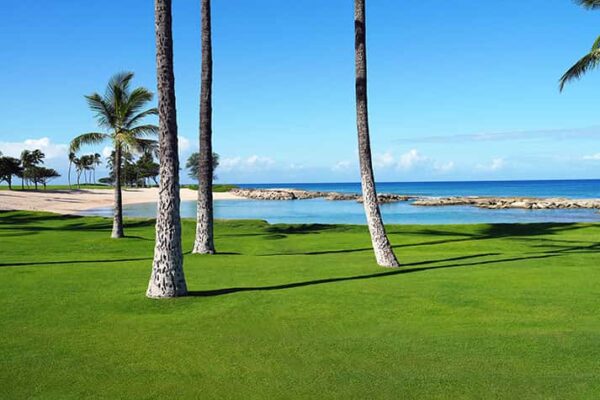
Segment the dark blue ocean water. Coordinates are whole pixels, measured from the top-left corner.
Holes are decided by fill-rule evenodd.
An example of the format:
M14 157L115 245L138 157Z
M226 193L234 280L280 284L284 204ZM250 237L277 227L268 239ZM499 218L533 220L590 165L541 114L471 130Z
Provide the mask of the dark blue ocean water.
M451 224L484 223L541 222L600 222L600 214L595 210L491 210L460 206L450 207L422 207L412 206L408 201L381 205L382 214L386 223L397 224ZM562 180L558 181L451 182L395 183L380 183L377 190L381 193L393 193L430 196L452 196L456 195L495 196L567 197L572 198L600 198L600 180ZM354 201L330 201L322 199L283 201L228 200L215 201L215 217L225 219L257 219L266 220L272 223L331 223L366 224L362 205ZM282 183L280 184L249 184L239 186L261 188L295 188L309 190L360 193L360 183L326 183L292 184ZM156 204L139 204L124 207L125 216L144 217L154 217L156 213ZM194 218L196 213L195 202L182 202L181 211L184 218ZM111 215L110 210L92 210L92 214Z

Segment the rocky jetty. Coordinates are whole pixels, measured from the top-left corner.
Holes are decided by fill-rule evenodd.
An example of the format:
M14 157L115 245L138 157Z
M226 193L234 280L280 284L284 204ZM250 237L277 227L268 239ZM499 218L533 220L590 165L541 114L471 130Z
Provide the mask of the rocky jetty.
M449 206L471 206L488 209L596 209L600 210L600 199L539 198L519 197L478 197L474 196L454 197L420 197L396 194L379 194L378 199L380 204L412 201L411 205L432 207ZM232 194L246 198L258 200L299 200L321 198L334 201L353 201L362 202L362 196L358 194L333 192L310 191L298 189L247 189L237 188L230 191Z
M600 199L578 199L556 198L535 198L513 197L447 197L445 198L422 198L415 201L411 204L418 206L471 206L488 209L600 209Z
M362 202L362 196L358 194L331 192L309 191L297 189L248 189L236 188L229 192L235 195L246 198L258 200L299 200L319 198L335 201L355 201ZM390 194L381 194L377 196L380 203L387 203L414 200L416 197L404 195Z

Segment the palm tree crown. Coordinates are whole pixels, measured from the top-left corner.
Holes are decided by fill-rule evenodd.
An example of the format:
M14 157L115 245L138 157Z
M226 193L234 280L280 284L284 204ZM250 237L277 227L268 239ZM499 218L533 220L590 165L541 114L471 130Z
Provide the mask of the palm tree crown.
M158 111L154 108L143 110L147 103L153 100L153 94L145 88L141 87L130 90L130 83L134 74L129 72L115 74L111 79L103 96L97 93L85 97L91 110L95 112L98 125L111 133L93 132L82 134L71 141L70 152L76 152L84 145L95 145L110 139L117 145L135 151L142 152L146 149L155 147L155 141L144 138L150 135L156 135L158 131L157 125L147 124L141 124L146 116L157 115Z
M562 92L566 84L572 80L579 79L588 71L596 68L600 62L600 35L592 45L590 52L585 55L563 74L559 81L559 90ZM600 0L576 0L576 3L588 9L596 9L600 8Z

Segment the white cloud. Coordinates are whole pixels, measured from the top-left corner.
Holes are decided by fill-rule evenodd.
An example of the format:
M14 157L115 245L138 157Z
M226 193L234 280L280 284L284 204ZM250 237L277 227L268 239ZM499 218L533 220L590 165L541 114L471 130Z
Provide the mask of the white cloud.
M396 162L392 153L390 152L385 152L387 153L380 154L376 154L374 157L374 166L378 168L387 168L394 165Z
M332 171L345 171L350 169L352 165L353 164L349 161L339 161L333 166L331 167Z
M64 157L66 158L68 153L68 144L55 144L47 137L43 137L38 139L27 139L22 142L0 142L0 150L6 155L14 157L18 157L23 150L33 150L38 149L45 153L47 159L52 159Z
M401 155L397 164L397 168L406 170L411 169L417 166L418 164L422 164L431 161L427 157L423 156L416 149L412 149L409 151Z
M397 157L390 151L380 154L376 154L374 157L374 167L380 169L392 169L404 171L419 169L444 173L453 169L455 165L453 161L443 162L433 159L422 154L416 149L411 149Z
M113 149L113 148L106 146L105 146L102 151L102 155L106 158L109 158L111 156Z
M251 170L252 171L263 170L271 168L275 163L275 162L272 158L255 155L245 158L239 157L227 158L223 158L220 162L219 169L223 171L243 170L247 171Z
M191 147L191 143L189 139L183 136L178 136L179 148L180 151L183 152L187 151Z
M584 156L583 159L584 160L589 160L600 161L600 153L596 153L596 154Z
M454 169L455 165L456 164L452 161L445 163L438 162L434 162L433 166L434 170L441 173L445 173L450 171Z
M491 171L497 171L503 169L505 166L505 160L502 158L495 158L488 164L479 164L475 167L480 170Z

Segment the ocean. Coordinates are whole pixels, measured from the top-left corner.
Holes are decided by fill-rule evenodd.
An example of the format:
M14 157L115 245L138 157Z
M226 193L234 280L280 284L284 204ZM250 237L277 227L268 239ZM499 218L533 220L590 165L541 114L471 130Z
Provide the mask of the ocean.
M409 201L381 205L384 222L390 224L460 224L483 223L574 222L600 222L600 213L596 210L523 210L519 209L491 210L465 206L427 207L412 206ZM600 180L555 180L553 181L510 181L383 183L377 185L378 192L437 197L454 196L503 196L589 198L600 198ZM256 219L265 220L271 223L311 223L362 224L366 223L362 204L352 201L330 201L321 199L283 201L232 200L214 201L215 218L226 219ZM293 188L316 191L329 191L349 193L360 193L360 183L280 183L276 184L244 184L238 186L246 188ZM156 204L127 205L124 209L125 216L134 217L154 217L156 213ZM196 210L196 202L182 202L181 208L182 218L195 218ZM99 209L89 212L96 215L111 215L111 210Z

